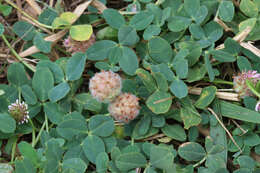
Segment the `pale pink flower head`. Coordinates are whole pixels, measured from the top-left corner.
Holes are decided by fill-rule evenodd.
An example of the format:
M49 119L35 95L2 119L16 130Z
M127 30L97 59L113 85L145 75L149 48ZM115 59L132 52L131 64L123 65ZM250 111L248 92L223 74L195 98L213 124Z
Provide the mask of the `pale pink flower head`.
M122 93L112 102L109 105L108 109L110 114L115 120L126 123L134 119L138 116L140 109L139 102L139 98L132 94L128 93Z
M260 75L257 71L249 70L248 72L244 72L240 73L236 76L233 77L234 90L238 93L240 98L243 98L247 96L253 96L253 94L246 84L246 80L248 79L248 80L252 81L252 82L255 86L260 79Z
M93 97L94 98L101 102L107 103L113 101L113 99L121 93L122 84L121 79L121 78L118 74L111 71L102 71L100 72L95 74L90 80L89 84L89 88L90 92Z
M28 105L24 102L20 103L18 99L17 99L15 103L12 103L12 104L8 106L8 110L11 116L15 119L18 124L20 124L27 123L29 119Z

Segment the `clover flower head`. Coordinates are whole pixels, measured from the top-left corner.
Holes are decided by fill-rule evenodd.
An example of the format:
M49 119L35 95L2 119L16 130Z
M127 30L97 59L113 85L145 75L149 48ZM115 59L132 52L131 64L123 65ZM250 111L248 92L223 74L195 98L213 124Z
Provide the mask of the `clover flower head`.
M23 124L28 122L29 118L28 105L24 102L20 103L18 99L17 99L15 103L12 103L12 104L8 106L8 110L11 115L16 121L19 124Z
M243 98L247 96L253 96L253 94L249 88L248 87L246 83L247 78L248 79L251 80L254 85L258 84L257 83L260 79L260 74L256 71L250 70L246 72L244 70L243 72L238 74L238 75L233 77L234 90L238 93L240 98Z
M137 117L140 111L139 100L139 98L132 94L128 93L123 93L116 97L114 101L110 103L108 109L111 116L114 117L115 120L122 122L127 123Z
M100 102L108 103L109 102L113 101L113 99L121 93L122 84L121 79L121 78L118 74L111 71L102 71L100 72L95 74L90 80L89 84L89 88L90 92L93 97L94 98Z

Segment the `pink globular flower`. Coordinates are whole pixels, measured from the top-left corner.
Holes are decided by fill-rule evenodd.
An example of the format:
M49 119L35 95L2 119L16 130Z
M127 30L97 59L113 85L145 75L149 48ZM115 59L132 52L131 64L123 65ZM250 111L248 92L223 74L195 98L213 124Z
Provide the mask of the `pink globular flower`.
M24 102L20 103L18 99L17 99L15 103L12 103L12 104L8 106L8 110L11 116L15 119L18 124L20 124L27 123L29 119L28 105Z
M240 73L236 76L233 77L234 90L238 93L240 98L243 98L247 96L253 96L253 94L247 85L246 82L247 79L251 81L255 86L260 79L260 74L256 72L258 71L249 70L248 72L244 72Z
M109 105L108 109L111 116L114 117L115 120L126 123L134 119L138 116L140 109L139 102L139 98L132 94L128 93L122 93L112 102Z
M95 34L94 36L94 32L89 39L90 40L83 41L79 41L73 40L69 35L63 42L63 44L66 49L67 52L71 52L73 54L77 52L86 52L86 51L89 47L95 43L96 39Z
M90 92L93 97L94 98L101 102L107 103L113 101L113 99L121 93L122 84L121 79L121 78L118 74L111 71L102 71L100 72L95 74L90 80L89 84L89 88Z

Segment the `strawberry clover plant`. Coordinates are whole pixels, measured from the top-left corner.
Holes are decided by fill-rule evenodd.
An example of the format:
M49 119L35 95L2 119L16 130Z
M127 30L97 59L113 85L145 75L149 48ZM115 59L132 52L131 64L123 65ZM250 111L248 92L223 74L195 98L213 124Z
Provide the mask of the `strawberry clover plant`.
M259 157L260 153L260 115L259 111L260 87L259 77L260 69L259 49L252 42L259 45L260 17L260 0L125 0L128 4L122 9L107 8L106 1L91 0L83 2L74 8L64 8L59 0L53 7L42 1L35 1L40 9L38 15L31 17L10 0L2 0L0 4L0 13L9 18L12 11L17 10L29 20L18 20L8 27L5 23L0 24L0 35L2 43L7 46L12 54L6 73L6 81L0 84L0 135L1 157L0 172L31 173L81 173L90 172L107 173L174 173L195 172L202 173L217 172L255 173L260 171ZM20 42L16 47L12 46L13 41Z

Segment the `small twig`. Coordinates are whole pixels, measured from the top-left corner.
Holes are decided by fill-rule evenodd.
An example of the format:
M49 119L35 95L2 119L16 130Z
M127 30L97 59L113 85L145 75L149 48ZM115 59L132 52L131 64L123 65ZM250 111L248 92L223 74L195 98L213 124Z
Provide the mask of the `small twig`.
M239 146L236 142L231 134L222 122L219 118L217 114L210 108L207 109L215 116L215 117L222 127L226 132L232 141L237 147L240 151L241 152L242 152L241 148Z
M260 50L253 45L252 46L251 42L247 42L247 43L242 42L242 43L239 44L246 49L250 50L250 51L259 57L260 57Z
M51 7L53 7L54 1L55 0L50 0L49 5Z
M218 92L217 90L216 95L217 97L224 100L235 101L240 101L239 97L237 93L223 92ZM200 95L202 91L202 88L195 88L189 87L189 93L192 94L196 95Z
M16 0L16 3L19 8L22 9L22 5L21 0ZM17 12L18 19L20 20L22 15L20 11L19 10L15 11Z
M221 20L216 16L214 19L214 21L218 23L219 25L223 27L226 32L232 31L233 32L232 28L230 28Z
M77 15L77 19L76 17L72 22L73 23L80 17L88 6L93 2L95 2L98 4L101 3L102 5L102 3L98 1L100 3L97 3L96 0L95 1L91 0L87 1L77 7L73 12L73 13ZM69 30L62 30L55 34L49 36L44 39L47 41L53 42L53 44L60 40L68 31ZM39 49L35 46L33 46L20 53L21 58L22 57L25 57L35 53L39 52ZM101 10L100 8L99 10Z
M134 15L140 12L135 12L123 11L119 11L120 14L125 15Z
M206 137L211 135L210 134L210 133L209 129L204 128L200 125L197 126L199 131L202 135Z
M52 29L52 26L46 25L41 23L29 15L23 10L20 8L10 0L5 0L6 2L14 8L16 9L25 16L33 21L35 21L33 22L43 27L47 28Z
M4 54L0 53L0 58L9 58L13 56L6 54Z
M143 139L141 140L144 141L148 141L160 138L165 137L167 137L163 134L157 134L155 135L154 135L150 137Z
M40 6L33 0L26 0L29 5L35 10L38 15L40 15L42 11Z
M217 89L217 91L221 91L219 92L224 91L234 92L234 89Z
M247 25L246 29L245 29L237 35L234 37L233 38L234 40L240 43L243 42L250 33L252 30L252 28L248 26Z
M49 34L52 34L52 32L45 28L39 25L33 21L29 19L24 16L22 16L21 19L27 21L29 23L30 23L35 26L39 28L45 32Z
M21 56L19 56L12 46L10 44L4 35L1 36L5 43L17 59L20 61L28 68L32 71L35 72L35 68L26 62L24 60Z
M104 4L97 0L94 0L91 4L92 6L96 8L97 8L102 14L104 10L108 8L104 5Z
M233 4L237 7L239 7L240 6L239 2L235 1L237 0L232 0Z
M243 133L243 134L239 136L241 136L247 133L248 131L249 130L244 130L236 121L232 119L232 121Z
M255 152L251 152L250 155L251 157L259 163L260 163L260 155L256 154Z

